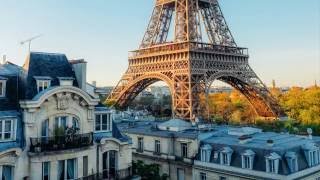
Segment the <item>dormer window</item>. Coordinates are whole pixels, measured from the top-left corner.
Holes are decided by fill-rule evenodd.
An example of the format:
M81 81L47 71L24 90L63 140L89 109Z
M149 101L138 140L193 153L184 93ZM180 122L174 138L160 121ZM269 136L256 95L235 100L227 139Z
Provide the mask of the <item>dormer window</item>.
M291 173L297 172L298 170L298 160L297 156L295 152L287 152L285 156L289 167Z
M73 86L73 84L74 78L72 77L58 77L60 86Z
M205 145L200 148L201 156L201 161L204 162L210 162L210 160L212 148L211 146L207 144L208 145Z
M271 173L278 174L279 166L279 162L281 158L282 157L278 155L278 154L274 152L264 158L266 158L266 172Z
M320 159L319 154L319 148L316 144L312 143L309 143L307 144L303 147L304 153L308 163L308 166L311 167L315 166L319 164L319 157Z
M6 81L8 81L4 78L1 78L0 76L0 98L7 96L6 95Z
M231 158L233 153L233 150L229 147L224 147L220 152L220 163L221 165L225 165L230 166L231 162Z
M15 140L15 134L16 124L16 120L14 119L2 119L4 120L0 120L0 141L10 141Z
M39 76L35 76L34 78L36 79L37 85L37 89L38 93L39 93L45 90L46 89L48 89L51 85L51 77Z
M248 150L244 151L241 155L242 161L242 168L247 169L253 169L253 166L255 154L252 150Z

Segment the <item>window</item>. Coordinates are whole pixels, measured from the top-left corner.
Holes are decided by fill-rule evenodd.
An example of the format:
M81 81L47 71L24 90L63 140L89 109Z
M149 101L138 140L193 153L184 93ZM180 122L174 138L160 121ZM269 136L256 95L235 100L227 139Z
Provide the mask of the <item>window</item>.
M253 169L253 163L255 155L255 154L256 153L251 150L246 150L242 155L241 153L242 163L242 168L247 169Z
M206 173L200 172L200 180L207 180L207 176Z
M111 131L112 129L112 122L111 113L107 113L109 114L98 114L96 115L95 124L95 131Z
M50 180L50 162L43 162L42 165L42 180Z
M65 161L64 160L60 160L59 162L58 160L58 173L57 171L58 175L58 180L64 180L65 178L64 179L65 175Z
M181 155L182 157L187 158L188 156L188 144L186 143L181 143Z
M2 175L0 176L2 176L1 179L4 180L13 180L14 173L13 168L12 166L8 166L4 165L6 166L2 166L2 173L1 171Z
M77 176L77 172L76 174L77 170L76 159L68 159L67 162L67 172L66 170L67 174L67 179L75 179Z
M279 160L281 159L281 155L280 157L277 153L271 153L270 155L266 156L266 172L278 174L279 164Z
M83 177L89 176L88 175L88 156L83 156Z
M63 180L67 179L68 180L72 180L77 179L77 160L75 159L69 159L67 160L62 160L58 161L58 180Z
M244 163L243 161L244 165L243 163L244 167L242 168L251 169L251 167L250 156L245 156L243 157Z
M61 117L56 117L56 122L55 127L57 128L61 128L65 130L67 127L67 116L59 116Z
M231 162L231 158L233 153L233 150L229 147L224 147L220 152L220 163L221 165L225 165L230 166Z
M320 163L319 160L320 157L319 156L320 150L318 146L316 144L312 143L307 143L303 148L305 155L306 158L308 163L308 166L311 167L318 165Z
M77 118L73 117L72 118L72 128L76 128L74 129L79 130L80 129L79 120Z
M160 154L161 152L160 140L155 140L155 152L156 154Z
M6 95L6 80L0 80L0 98L3 97L7 96Z
M200 152L201 152L200 159L201 157L201 161L206 162L210 162L210 159L212 148L210 145L206 145L202 146Z
M274 173L276 172L275 160L267 160L269 165L268 168L269 168L269 172Z
M49 120L47 119L48 120L44 120L41 125L41 136L44 137L48 137L49 135Z
M185 180L185 174L184 169L178 168L177 171L177 180Z
M298 161L297 156L295 152L287 152L285 155L289 168L290 172L293 173L298 171Z
M319 151L318 150L315 150L307 152L309 153L309 161L310 167L311 167L315 166L319 164L319 156L318 158L319 154Z
M5 120L0 120L0 134L1 138L0 140L4 141L13 140L14 140L15 136L14 138L15 123L14 123L15 121L11 119L12 120L9 119Z
M50 87L51 81L49 80L37 80L37 87L38 93Z
M139 137L138 140L138 146L137 151L139 152L143 152L144 150L143 138L141 137Z
M228 154L226 153L221 153L222 157L222 164L227 165L228 163Z

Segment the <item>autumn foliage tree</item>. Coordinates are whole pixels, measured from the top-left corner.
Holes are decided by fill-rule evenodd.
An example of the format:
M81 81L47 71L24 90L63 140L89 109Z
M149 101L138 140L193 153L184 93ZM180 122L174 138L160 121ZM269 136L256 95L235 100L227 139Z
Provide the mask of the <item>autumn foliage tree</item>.
M306 89L298 87L294 87L290 88L288 92L282 92L279 88L274 88L270 89L271 94L278 100L280 105L284 110L290 119L296 120L299 124L306 125L320 125L320 88L315 86ZM237 124L254 124L258 118L253 108L245 96L241 94L237 91L233 90L230 94L226 92L210 94L208 98L209 111L210 117L217 122Z

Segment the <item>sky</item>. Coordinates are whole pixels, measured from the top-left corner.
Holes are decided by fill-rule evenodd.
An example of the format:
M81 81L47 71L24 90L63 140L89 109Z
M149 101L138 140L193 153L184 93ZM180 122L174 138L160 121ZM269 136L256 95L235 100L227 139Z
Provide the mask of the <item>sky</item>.
M31 50L41 52L64 53L70 59L84 58L88 63L87 73L89 82L95 80L99 86L107 86L116 85L122 74L127 69L128 61L128 51L138 48L150 18L154 4L153 0L45 0L0 0L0 55L6 55L8 60L19 65L23 64L28 52L28 45L20 45L20 42L34 36L41 34L43 35L31 43ZM249 63L258 75L268 86L274 78L278 86L306 86L313 85L316 79L320 85L320 0L220 0L221 7L230 29L238 45L242 47L248 47L250 55Z

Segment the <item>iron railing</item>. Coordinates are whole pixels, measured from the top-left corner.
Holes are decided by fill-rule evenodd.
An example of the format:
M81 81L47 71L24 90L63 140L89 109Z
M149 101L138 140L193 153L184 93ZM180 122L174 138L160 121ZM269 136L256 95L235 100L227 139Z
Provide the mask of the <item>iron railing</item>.
M129 52L129 59L134 59L140 56L142 56L163 53L163 54L168 53L172 53L172 51L184 51L188 50L195 51L203 51L221 53L225 53L237 55L248 56L248 50L247 48L237 47L218 45L210 44L206 43L192 42L183 42L179 43L166 43L158 45L155 45L150 47Z
M85 177L79 178L76 180L125 180L130 179L131 176L132 178L132 169L130 166L129 168L120 170L116 170L112 171L113 170L105 170L102 172L90 175Z
M34 138L30 138L31 143L30 148L30 152L36 153L54 151L72 149L85 147L93 145L93 133L87 133L85 134L78 134L59 136L48 137Z

